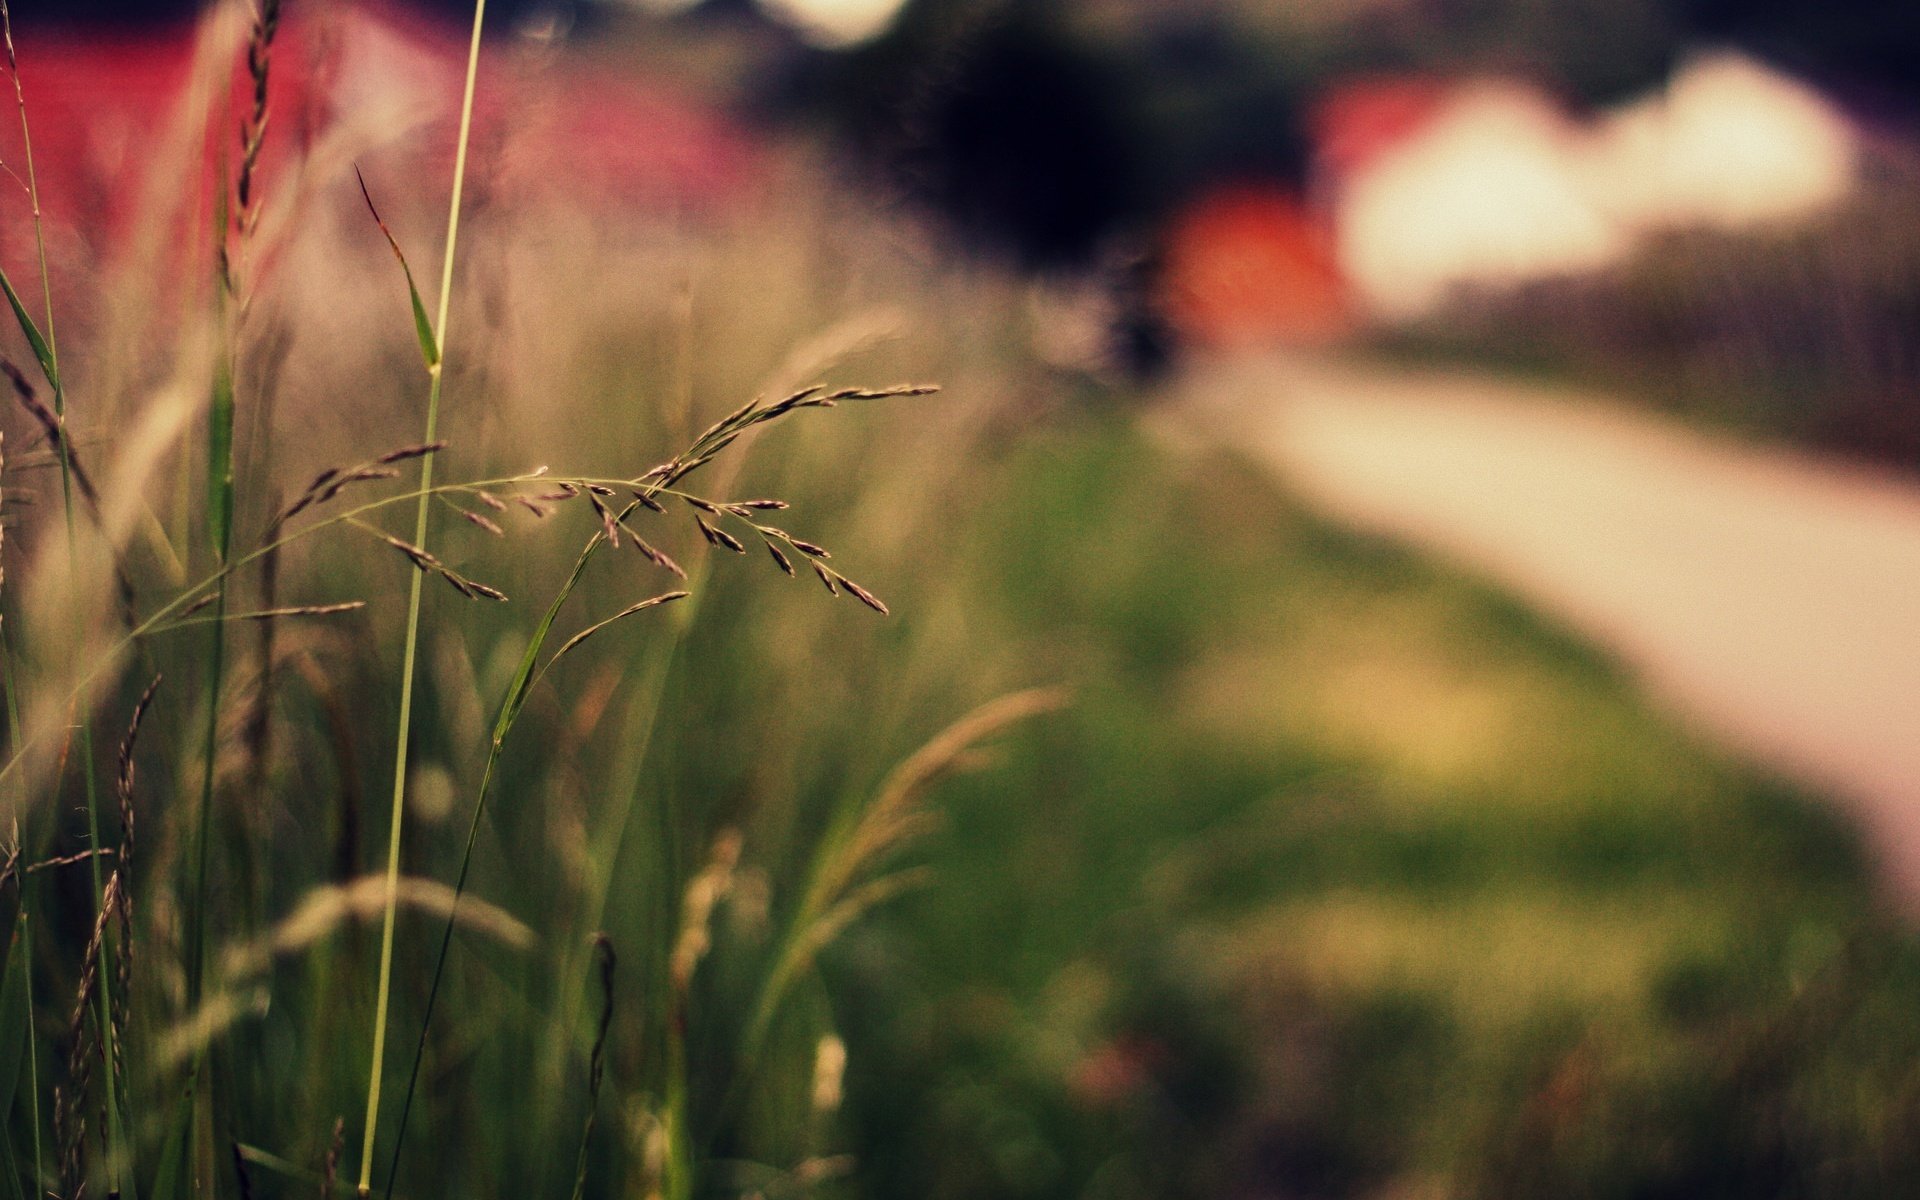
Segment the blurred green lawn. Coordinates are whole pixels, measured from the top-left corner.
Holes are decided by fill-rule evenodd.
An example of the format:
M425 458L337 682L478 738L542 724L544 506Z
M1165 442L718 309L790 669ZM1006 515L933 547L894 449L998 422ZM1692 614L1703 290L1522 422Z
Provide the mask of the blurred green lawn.
M1080 414L1028 438L1007 456L949 563L981 625L1010 631L1033 671L1074 684L1076 708L1015 738L1006 765L946 790L946 826L927 851L937 880L851 935L832 958L831 988L852 1050L848 1097L863 1194L928 1196L1482 1194L1632 1196L1875 1194L1915 1175L1905 1130L1920 1110L1919 959L1890 927L1854 834L1808 795L1715 753L1649 704L1629 678L1592 649L1477 582L1394 546L1329 527L1232 454L1156 444L1121 416Z

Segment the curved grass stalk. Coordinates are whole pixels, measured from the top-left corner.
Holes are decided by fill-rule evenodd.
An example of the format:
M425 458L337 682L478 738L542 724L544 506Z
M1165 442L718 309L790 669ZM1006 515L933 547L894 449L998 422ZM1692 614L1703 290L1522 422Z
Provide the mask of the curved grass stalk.
M408 615L404 646L386 877L388 892L383 921L374 1029L357 1196L370 1195L390 1003L392 963L409 743L423 577L417 571L410 582ZM454 264L486 0L476 0L462 100L437 316L432 332L434 351L429 360L430 381L424 441L431 444L436 439L439 405L444 376L444 350L452 289ZM422 457L421 478L423 494L417 502L414 545L426 547L430 503L426 491L432 487L433 454Z

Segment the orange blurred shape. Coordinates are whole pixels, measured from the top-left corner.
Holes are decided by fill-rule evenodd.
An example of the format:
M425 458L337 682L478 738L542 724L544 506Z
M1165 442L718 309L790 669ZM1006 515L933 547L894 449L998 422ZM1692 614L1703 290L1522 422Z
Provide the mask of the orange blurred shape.
M1240 185L1203 194L1175 215L1166 231L1163 307L1169 321L1191 343L1218 348L1321 343L1342 337L1353 329L1353 315L1329 234L1290 193L1276 186Z

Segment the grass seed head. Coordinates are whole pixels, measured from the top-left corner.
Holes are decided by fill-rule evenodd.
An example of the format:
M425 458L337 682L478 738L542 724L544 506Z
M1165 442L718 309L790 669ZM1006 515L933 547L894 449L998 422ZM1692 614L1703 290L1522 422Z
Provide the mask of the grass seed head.
M796 575L795 568L790 560L771 539L767 539L764 543L773 559L779 567L787 576L792 577Z
M497 537L505 538L505 531L495 522L481 513L469 510L461 510L461 516L470 523Z

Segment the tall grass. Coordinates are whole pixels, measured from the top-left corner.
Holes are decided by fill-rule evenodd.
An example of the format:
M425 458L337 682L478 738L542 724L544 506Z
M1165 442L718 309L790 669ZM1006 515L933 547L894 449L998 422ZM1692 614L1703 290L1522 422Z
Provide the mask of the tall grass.
M405 801L422 591L425 571L417 571L410 577L394 761L392 801L386 871L388 898L383 919L371 1058L357 1193L363 1197L370 1193L384 1067ZM448 319L485 10L485 0L476 0L461 104L437 311L431 330L420 324L421 302L408 273L408 287L429 380L422 444L431 447L437 438ZM413 545L426 550L435 453L430 449L420 457L420 495L415 506Z
M454 272L485 14L475 6L435 318L407 275L378 277L398 319L359 341L310 320L312 288L350 287L337 270L301 271L302 256L404 248L421 205L374 179L362 191L399 211L329 227L326 205L353 185L273 174L269 68L280 13L270 4L245 21L237 51L248 92L237 118L215 103L200 114L217 146L238 128L241 149L209 215L183 207L150 218L214 231L212 288L179 287L190 303L121 344L159 345L160 363L124 374L82 429L69 433L49 313L35 321L8 288L22 334L55 396L44 449L4 459L9 496L35 468L99 483L69 522L36 521L0 550L34 554L31 594L0 593L4 628L33 651L7 655L8 753L0 774L25 828L0 888L19 897L21 934L0 972L0 1192L251 1196L333 1180L358 1118L358 1191L692 1195L726 1183L748 1143L806 1179L831 1128L808 1090L832 1022L818 1004L817 953L846 926L914 879L887 869L924 821L908 817L934 774L968 763L973 743L1046 706L1023 697L961 727L860 814L884 763L967 705L960 696L898 716L856 755L800 756L781 730L739 730L720 755L755 767L765 800L689 793L678 766L717 751L704 697L795 670L803 660L761 641L772 629L873 654L889 604L822 542L900 556L919 509L902 494L906 461L861 481L873 504L837 487L851 458L908 432L964 429L924 399L932 387L848 385L841 359L898 372L911 360L875 342L872 316L821 324L814 300L846 312L869 306L823 277L825 221L800 253L743 247L692 288L666 286L611 326L579 303L536 298L553 271L512 281L535 298L528 342L488 329L496 349L463 362L456 415L440 420ZM530 469L529 409L511 398L515 363L568 339L589 363L557 381L595 433L554 448L585 460L577 470ZM317 360L327 393L404 398L405 306L428 377L425 428L401 432L384 412L344 433L288 438L312 402L280 385ZM120 819L69 820L69 797L100 767L87 728L145 717L123 751ZM564 209L483 223L472 275L511 266L499 249L571 219ZM797 811L802 777L838 761L845 787L829 821ZM773 307L710 276L777 264L793 299ZM367 821L368 750L393 754L386 822ZM658 361L637 408L605 353ZM835 408L852 445L838 450L794 418ZM754 903L777 908L778 939L737 938ZM389 1038L410 1048L404 1101L394 1113ZM75 872L98 879L88 922L66 903ZM439 828L454 795L471 797L459 838ZM77 345L82 356L131 331L96 326ZM656 245L636 240L620 248L622 280ZM423 589L436 580L458 594L438 620ZM401 676L396 707L372 700L389 668ZM478 1106L492 1111L486 1135L460 1137ZM763 436L783 440L778 459L749 461ZM692 241L652 230L685 263ZM490 602L546 593L543 609ZM804 576L814 593L764 594ZM369 831L388 833L372 870ZM695 330L695 309L724 331Z

